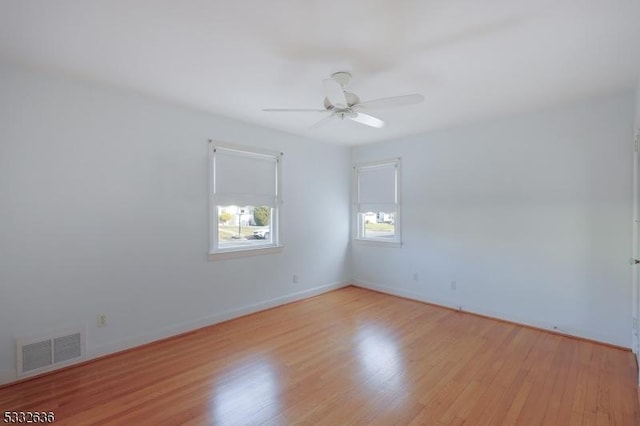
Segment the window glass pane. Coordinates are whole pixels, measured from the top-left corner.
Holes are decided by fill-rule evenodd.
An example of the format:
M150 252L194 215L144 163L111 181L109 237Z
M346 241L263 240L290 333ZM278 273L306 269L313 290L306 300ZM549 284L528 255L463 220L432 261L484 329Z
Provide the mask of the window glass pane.
M363 233L362 237L367 238L376 238L374 239L383 238L395 238L395 212L367 212L365 213L361 213L361 220Z
M244 206L229 205L225 206L218 206L217 212L218 218L218 249L249 248L257 246L269 245L273 243L272 234L272 226L273 208L266 206Z

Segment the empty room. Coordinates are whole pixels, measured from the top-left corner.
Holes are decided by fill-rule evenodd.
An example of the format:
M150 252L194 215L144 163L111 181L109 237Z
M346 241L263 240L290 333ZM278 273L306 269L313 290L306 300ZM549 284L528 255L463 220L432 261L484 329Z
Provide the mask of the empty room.
M640 281L640 0L437 1L385 0L166 1L134 0L0 0L0 417L5 424L198 425L639 425Z

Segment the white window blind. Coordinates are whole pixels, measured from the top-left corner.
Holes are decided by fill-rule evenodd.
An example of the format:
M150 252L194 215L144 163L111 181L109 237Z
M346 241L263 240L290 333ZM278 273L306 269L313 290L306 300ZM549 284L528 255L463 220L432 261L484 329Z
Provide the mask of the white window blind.
M374 212L383 211L387 212L396 210L397 198L396 192L397 184L397 164L393 162L383 164L360 167L357 170L357 190L358 198L357 203L359 212Z
M213 194L218 205L237 205L242 206L247 205L276 207L277 187L277 156L260 154L216 147L214 151L214 159Z

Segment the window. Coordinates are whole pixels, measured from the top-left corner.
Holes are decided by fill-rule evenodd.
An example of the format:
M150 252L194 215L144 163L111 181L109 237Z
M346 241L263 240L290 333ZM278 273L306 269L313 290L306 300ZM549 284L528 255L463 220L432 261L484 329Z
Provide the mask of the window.
M280 178L281 154L247 147L220 144L210 141L210 167L211 171L210 210L211 231L210 258L224 258L272 252L280 247L279 234Z
M401 243L400 232L400 211L399 182L400 158L357 165L354 168L354 183L355 237L357 241L380 243L399 247Z

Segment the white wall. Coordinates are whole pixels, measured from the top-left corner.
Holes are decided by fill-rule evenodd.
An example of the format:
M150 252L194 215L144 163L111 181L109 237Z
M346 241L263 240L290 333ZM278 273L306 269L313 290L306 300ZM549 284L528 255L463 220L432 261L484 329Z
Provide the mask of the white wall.
M399 249L353 245L352 256L354 281L380 290L546 328L627 347L631 347L631 276L627 260L630 255L632 196L632 154L634 95L628 94L590 101L477 125L354 148L352 154L354 162L400 156L403 162L403 247ZM451 280L457 281L457 290L451 290ZM418 281L413 280L413 272L418 272Z
M272 305L343 284L348 281L349 173L350 152L347 148L324 144L184 108L128 92L0 64L0 383L14 379L15 359L14 338L34 335L77 323L88 325L88 355L95 356L204 325L250 310ZM207 138L283 151L283 253L215 262L207 261L208 241ZM96 314L108 315L108 326L97 329ZM292 284L292 274L299 274L300 283Z

